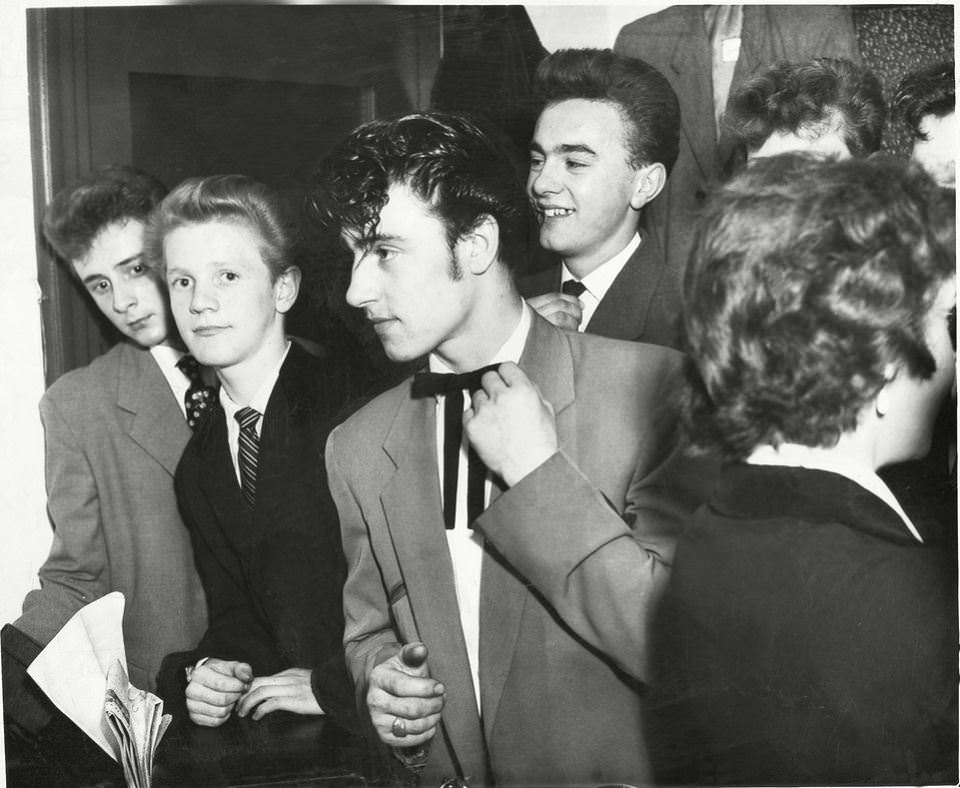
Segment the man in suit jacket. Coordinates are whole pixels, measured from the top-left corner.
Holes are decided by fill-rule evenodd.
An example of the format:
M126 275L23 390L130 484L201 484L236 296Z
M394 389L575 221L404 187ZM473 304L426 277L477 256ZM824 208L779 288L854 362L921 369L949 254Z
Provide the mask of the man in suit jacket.
M679 293L676 283L667 273L662 250L652 235L637 228L646 205L661 192L677 156L680 120L677 98L664 76L643 61L604 50L561 50L546 57L538 67L535 86L545 105L539 117L530 146L530 165L527 189L537 219L541 246L561 259L520 283L520 290L540 314L560 326L610 337L677 347Z
M730 92L746 79L779 60L800 61L823 56L860 60L850 9L845 6L722 6L678 5L638 19L620 29L613 50L627 56L642 58L665 75L679 98L683 129L676 166L662 195L652 203L646 215L647 226L653 233L661 233L668 267L676 282L680 280L694 224L709 190L728 173L734 142L719 129Z
M164 664L163 689L168 696L185 697L188 714L197 725L218 726L235 713L255 719L279 709L305 714L334 713L348 728L354 723L353 696L342 655L343 622L340 599L344 570L339 533L324 476L322 457L330 417L345 403L339 377L284 334L284 317L297 299L301 271L291 264L290 234L284 227L276 198L266 187L242 175L189 179L175 188L151 217L145 241L148 256L163 268L171 296L171 307L182 336L197 358L214 369L221 384L219 399L185 451L176 475L176 487L210 605L210 626L191 652L170 655Z
M66 374L50 387L39 404L46 438L46 480L49 514L54 531L51 552L39 571L41 587L26 595L22 616L4 630L5 654L20 653L23 665L4 660L4 715L35 733L49 721L53 708L23 671L31 653L35 655L82 606L114 590L125 595L123 629L129 675L135 685L152 691L163 653L190 645L206 626L206 604L188 538L179 515L173 488L173 473L190 434L184 400L191 382L176 364L182 353L170 316L165 289L141 257L144 220L167 190L155 179L128 167L109 167L60 192L45 212L44 233L54 250L68 264L106 317L126 339L88 366Z
M473 785L560 785L647 782L650 777L643 740L640 687L603 654L586 644L471 526L487 502L530 501L518 516L558 520L558 534L574 524L585 532L636 538L630 619L645 620L663 585L671 546L672 521L656 490L673 449L672 396L681 357L670 349L563 332L532 312L515 290L510 271L526 243L523 195L509 160L479 128L457 115L432 113L367 124L356 130L322 165L315 197L327 222L337 226L355 258L347 302L365 311L392 360L429 357L429 369L373 400L329 436L326 464L341 520L348 571L344 592L345 644L359 699L379 737L428 785L452 778ZM554 443L531 445L533 470L521 481L512 468L488 474L459 434L478 374L467 370L494 362L506 380L533 379L556 413ZM560 510L548 499L574 482L583 493L570 509ZM636 516L632 531L620 515Z

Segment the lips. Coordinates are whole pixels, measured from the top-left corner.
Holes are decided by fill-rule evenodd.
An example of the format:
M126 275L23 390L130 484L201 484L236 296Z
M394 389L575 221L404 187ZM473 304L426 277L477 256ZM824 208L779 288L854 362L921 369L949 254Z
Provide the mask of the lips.
M193 333L201 337L209 337L215 335L220 332L225 330L227 326L211 325L205 325L203 326L198 326L193 328Z
M152 317L152 314L134 320L127 323L127 328L134 332L138 332L147 327Z

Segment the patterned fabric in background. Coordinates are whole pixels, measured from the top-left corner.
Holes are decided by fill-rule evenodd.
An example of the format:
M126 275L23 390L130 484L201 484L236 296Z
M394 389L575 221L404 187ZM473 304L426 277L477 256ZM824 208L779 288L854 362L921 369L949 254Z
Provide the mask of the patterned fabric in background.
M908 72L954 57L954 13L952 4L924 5L853 6L852 11L854 25L863 62L879 79L889 108L899 82ZM912 148L912 139L906 126L900 121L888 121L884 134L882 149L896 155L909 156Z

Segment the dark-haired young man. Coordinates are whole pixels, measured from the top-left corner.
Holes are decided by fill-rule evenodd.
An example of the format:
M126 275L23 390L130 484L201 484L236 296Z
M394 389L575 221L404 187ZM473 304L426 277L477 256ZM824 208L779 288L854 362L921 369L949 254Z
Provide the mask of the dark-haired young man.
M155 178L128 167L108 167L58 193L45 212L43 231L57 255L71 267L95 304L125 339L86 367L67 373L52 385L39 403L46 441L46 482L53 540L49 556L39 571L41 588L27 594L22 615L13 626L36 643L14 639L14 629L4 630L4 714L35 730L48 718L46 699L24 674L14 675L11 655L26 663L82 606L112 591L122 591L126 600L123 625L128 671L134 685L152 691L163 654L190 646L202 632L208 621L204 593L194 565L193 552L177 506L173 482L174 471L191 433L187 403L208 393L177 364L184 355L171 319L165 288L142 258L144 222L167 191Z
M346 653L364 710L380 738L429 785L453 778L475 785L572 785L650 781L638 688L620 667L582 639L481 534L535 520L553 527L543 552L561 564L586 544L627 541L633 560L623 572L622 600L594 600L590 615L618 618L632 634L644 627L666 578L673 522L654 491L673 450L673 393L681 356L673 350L562 331L534 313L515 290L511 270L525 250L527 207L519 177L500 148L472 122L455 115L428 113L366 124L358 129L323 163L314 195L326 222L338 228L354 259L347 301L367 314L391 360L429 358L428 369L378 397L333 431L327 446L327 467L340 518L348 569L344 592ZM483 387L508 386L542 406L539 418L510 431L511 451L486 447L492 465L484 467L461 434L470 419L471 392ZM646 679L646 654L633 653L629 670ZM470 439L491 438L483 419ZM585 600L579 586L572 607Z
M527 190L538 223L541 247L559 256L559 261L521 284L521 290L540 315L563 327L615 338L675 346L679 305L677 277L669 275L657 237L639 228L644 208L661 192L678 154L680 119L677 98L664 76L641 60L604 50L561 50L546 57L537 68L535 88L545 105L538 119L530 147L530 165Z

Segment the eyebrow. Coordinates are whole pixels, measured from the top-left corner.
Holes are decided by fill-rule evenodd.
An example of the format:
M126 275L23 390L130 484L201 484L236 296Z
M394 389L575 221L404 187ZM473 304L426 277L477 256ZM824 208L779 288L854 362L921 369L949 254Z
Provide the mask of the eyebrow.
M583 153L594 156L597 155L596 151L586 144L580 143L561 143L553 147L553 152L564 154L571 153ZM543 154L545 152L542 146L533 141L530 145L530 151Z
M113 269L115 270L136 261L140 260L143 254L139 252L121 260L114 264ZM85 284L96 281L103 278L103 274L91 274L83 277L81 281Z
M398 235L377 233L364 237L352 236L344 237L341 234L341 243L351 252L355 247L368 252L376 243L397 243L403 241L403 237Z

